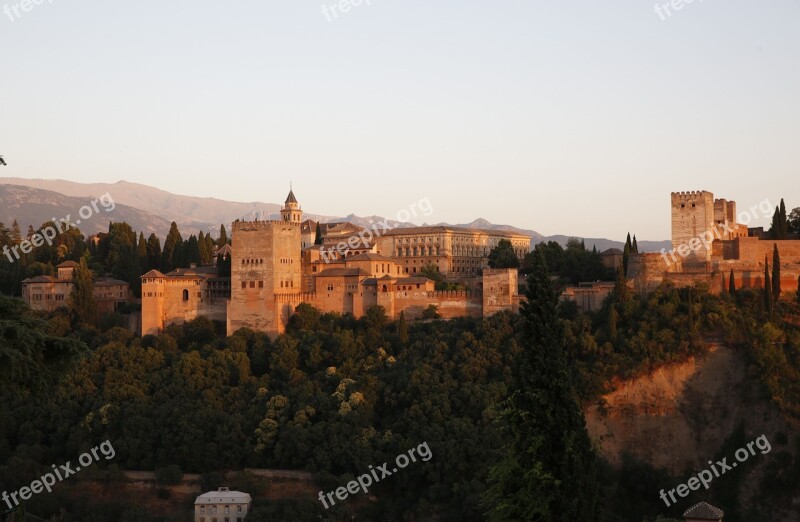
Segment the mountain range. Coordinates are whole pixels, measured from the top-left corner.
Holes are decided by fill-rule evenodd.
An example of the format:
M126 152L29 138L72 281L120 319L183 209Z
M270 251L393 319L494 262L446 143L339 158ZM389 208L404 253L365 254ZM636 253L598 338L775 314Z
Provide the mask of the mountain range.
M109 221L126 221L134 230L165 237L173 220L184 236L210 231L216 236L222 223L230 230L230 223L238 219L276 219L282 205L274 203L252 202L247 203L227 201L215 198L202 198L175 194L147 185L122 181L114 183L81 183L57 179L29 179L6 177L0 179L0 220L8 226L15 218L24 232L30 224L35 228L55 217L76 216L80 208L107 192L116 204L113 213L107 215L103 207L99 206L100 211L79 226L86 235L107 231ZM531 236L532 245L544 241L555 241L564 246L572 236L566 235L545 236L535 231L507 225L495 224L481 218L471 222L458 224L438 223L432 224L514 232ZM322 222L348 221L360 226L383 221L382 216L326 216L305 213L304 218ZM623 248L625 243L604 238L577 238L584 240L587 248L595 246L600 252L609 248ZM638 241L640 251L658 251L671 248L670 241L643 241ZM413 224L386 220L391 226L413 227Z

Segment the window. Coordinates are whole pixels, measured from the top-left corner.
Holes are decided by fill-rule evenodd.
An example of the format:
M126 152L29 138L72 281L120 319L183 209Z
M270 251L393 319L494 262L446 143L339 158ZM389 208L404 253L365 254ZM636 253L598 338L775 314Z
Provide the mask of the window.
M263 281L259 281L259 288L264 288L264 283Z
M241 288L244 289L246 288L246 282L243 281L241 284Z
M255 281L250 281L250 288L255 288Z
M188 289L184 289L183 292L183 301L188 301L189 299L189 293Z

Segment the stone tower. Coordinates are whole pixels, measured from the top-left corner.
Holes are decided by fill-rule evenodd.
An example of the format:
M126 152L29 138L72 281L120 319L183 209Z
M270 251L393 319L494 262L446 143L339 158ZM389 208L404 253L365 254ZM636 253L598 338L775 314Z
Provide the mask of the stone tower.
M234 222L232 236L231 296L228 306L228 336L243 327L274 334L282 333L285 327L280 312L276 307L275 295L296 295L301 293L301 211L294 194L290 191L285 208L281 210L282 221Z
M709 261L711 257L711 250L701 241L708 231L713 237L714 229L715 208L713 194L707 191L692 191L688 192L671 192L672 238L672 247L675 252L683 245L689 246L690 253L684 260L690 262L702 262Z
M302 211L298 202L291 188L290 191L285 202L284 208L280 211L281 215L282 221L294 223L301 223L302 219Z

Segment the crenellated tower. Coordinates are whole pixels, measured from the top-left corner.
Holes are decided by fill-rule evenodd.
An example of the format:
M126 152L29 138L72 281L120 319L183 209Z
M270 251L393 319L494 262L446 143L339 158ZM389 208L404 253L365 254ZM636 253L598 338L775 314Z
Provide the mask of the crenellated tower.
M707 231L713 234L714 228L715 207L713 193L703 190L701 191L677 192L671 193L672 237L672 249L677 252L682 245L688 245L690 253L685 260L691 262L703 262L711 260L711 249L704 244L698 244Z

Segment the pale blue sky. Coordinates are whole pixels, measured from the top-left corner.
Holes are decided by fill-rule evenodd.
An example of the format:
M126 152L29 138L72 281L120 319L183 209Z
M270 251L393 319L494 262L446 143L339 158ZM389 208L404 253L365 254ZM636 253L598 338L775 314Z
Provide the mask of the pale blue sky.
M641 239L669 238L669 191L705 189L745 206L785 196L790 207L800 204L800 0L696 0L662 22L651 1L528 1L372 0L329 22L319 0L82 2L46 0L14 21L0 12L0 151L9 163L0 175L112 182L123 179L179 193L244 201L282 202L290 179L305 210L322 214L393 215L426 196L436 211L427 221L465 222L478 217L544 232L622 239L629 229Z

